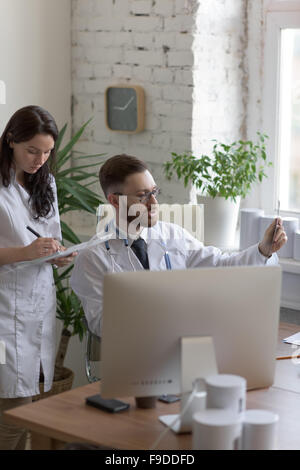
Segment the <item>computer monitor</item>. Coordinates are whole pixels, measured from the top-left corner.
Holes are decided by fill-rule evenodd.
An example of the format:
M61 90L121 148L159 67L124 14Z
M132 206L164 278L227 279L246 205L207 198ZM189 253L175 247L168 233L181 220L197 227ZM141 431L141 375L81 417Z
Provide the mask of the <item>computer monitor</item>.
M226 267L152 272L144 271L108 274L104 280L104 299L101 356L101 394L104 398L132 396L158 396L162 394L176 394L181 392L181 355L180 346L182 337L212 337L214 345L219 373L235 374L246 378L248 389L268 387L273 383L278 332L281 284L281 270L279 266L261 267Z

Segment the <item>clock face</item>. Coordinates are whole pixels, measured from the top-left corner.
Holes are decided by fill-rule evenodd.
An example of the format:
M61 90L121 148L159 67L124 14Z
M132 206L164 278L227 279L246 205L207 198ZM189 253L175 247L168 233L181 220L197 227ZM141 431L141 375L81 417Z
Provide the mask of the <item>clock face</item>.
M138 125L138 99L136 90L132 87L109 87L106 94L107 104L107 124L110 129L120 131L136 132Z

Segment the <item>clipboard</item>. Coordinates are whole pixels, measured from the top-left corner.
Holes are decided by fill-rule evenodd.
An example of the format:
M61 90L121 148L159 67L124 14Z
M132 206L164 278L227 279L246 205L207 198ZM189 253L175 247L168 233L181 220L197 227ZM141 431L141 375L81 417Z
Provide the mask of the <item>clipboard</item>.
M88 248L104 242L112 237L111 233L103 235L97 235L90 240L79 244L73 245L69 247L64 251L57 252L51 255L34 259L30 261L23 261L15 264L19 266L34 265L43 263L49 261L53 259L57 259L69 256L70 255L75 252L79 252L84 250Z

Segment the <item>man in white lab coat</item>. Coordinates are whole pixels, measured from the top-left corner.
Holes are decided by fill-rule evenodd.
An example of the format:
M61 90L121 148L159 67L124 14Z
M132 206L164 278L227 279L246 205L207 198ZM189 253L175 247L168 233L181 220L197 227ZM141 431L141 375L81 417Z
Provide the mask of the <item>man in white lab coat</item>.
M108 241L99 243L81 252L77 257L71 279L71 286L80 299L82 303L89 328L96 336L101 336L101 323L103 296L103 279L105 274L110 272L140 270L147 269L158 270L243 265L262 265L279 262L276 253L286 242L287 238L280 218L274 221L268 228L261 242L241 252L227 254L214 247L205 247L202 243L191 236L185 229L174 224L170 224L158 221L158 205L157 198L159 191L154 180L145 163L138 159L127 155L118 155L107 160L101 168L99 176L102 189L108 201L115 208L115 219L106 225L105 230L112 238Z

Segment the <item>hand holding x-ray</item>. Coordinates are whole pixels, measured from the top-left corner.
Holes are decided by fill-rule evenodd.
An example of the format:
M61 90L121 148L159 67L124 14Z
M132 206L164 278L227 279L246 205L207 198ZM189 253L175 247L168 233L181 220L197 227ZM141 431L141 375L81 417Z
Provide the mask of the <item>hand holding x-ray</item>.
M263 240L259 244L259 250L264 256L269 257L274 253L278 251L287 241L287 236L284 230L283 222L281 218L277 216L274 220L266 230L264 236Z

